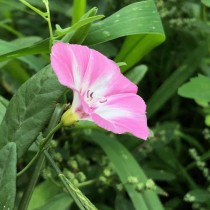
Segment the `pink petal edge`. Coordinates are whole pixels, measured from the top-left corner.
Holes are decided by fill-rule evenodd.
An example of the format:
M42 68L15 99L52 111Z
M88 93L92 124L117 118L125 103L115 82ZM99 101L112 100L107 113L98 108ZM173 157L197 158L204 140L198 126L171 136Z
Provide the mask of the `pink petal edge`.
M137 137L146 140L149 134L149 130L147 126L147 121L145 111L146 107L145 103L142 98L137 95L133 94L120 94L107 97L108 101L107 103L98 108L92 113L91 112L91 117L96 124L105 129L119 134L127 132L131 133Z

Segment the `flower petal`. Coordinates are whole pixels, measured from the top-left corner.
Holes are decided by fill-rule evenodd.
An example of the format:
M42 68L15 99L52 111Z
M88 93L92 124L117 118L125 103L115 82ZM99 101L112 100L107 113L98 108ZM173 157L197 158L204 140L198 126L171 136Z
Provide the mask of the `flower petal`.
M91 90L96 96L100 97L105 96L122 93L136 93L137 91L137 86L130 81L124 76L121 73L119 68L116 63L109 59L107 57L100 53L95 50L91 49L91 53L89 59L89 63L84 75L83 80L83 84L82 91L83 95L87 90Z
M80 118L80 120L88 120L92 121L92 119L91 119L89 114L90 110L89 106L87 104L84 100L83 98L78 91L74 90L73 93L73 100L71 108L72 108L72 111L78 114L79 114Z
M87 68L88 62L89 62L90 50L88 47L79 45L68 44L60 42L58 42L53 45L51 53L51 65L54 71L58 78L59 82L63 85L68 87L72 89L77 89L75 90L80 91L82 80L83 77Z
M60 83L72 89L79 91L84 96L88 90L95 93L95 95L100 97L120 93L137 93L137 86L131 82L124 76L120 72L119 67L111 60L102 54L96 51L85 46L72 44L68 44L60 42L58 42L53 45L51 55L51 64L53 69L57 76Z
M136 136L145 140L149 134L149 130L147 126L147 121L145 112L146 108L145 103L142 98L137 95L133 94L120 94L107 97L107 102L103 103L94 110L90 115L94 122L101 127L105 129L119 134L127 132L131 133Z

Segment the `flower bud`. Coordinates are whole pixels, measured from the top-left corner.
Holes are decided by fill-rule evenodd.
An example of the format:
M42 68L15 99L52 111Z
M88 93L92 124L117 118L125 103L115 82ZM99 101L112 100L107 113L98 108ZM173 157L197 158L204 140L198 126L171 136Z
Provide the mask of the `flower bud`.
M70 109L69 109L65 112L64 113L61 118L61 123L65 126L69 126L73 124L77 121L78 121L80 117L78 116L80 115L75 112L74 113L71 107Z

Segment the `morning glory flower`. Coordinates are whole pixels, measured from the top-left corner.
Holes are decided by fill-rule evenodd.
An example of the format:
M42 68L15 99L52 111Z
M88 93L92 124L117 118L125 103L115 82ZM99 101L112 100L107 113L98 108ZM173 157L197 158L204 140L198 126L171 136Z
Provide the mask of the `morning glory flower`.
M73 90L73 101L70 109L65 112L61 120L64 125L69 125L78 120L87 120L95 122L99 126L114 133L121 134L127 132L131 133L137 137L145 140L149 134L149 130L147 126L146 111L146 107L145 103L141 97L137 95L137 86L130 81L121 73L119 68L116 63L97 51L89 48L86 46L58 42L53 45L51 53L51 65L60 83Z

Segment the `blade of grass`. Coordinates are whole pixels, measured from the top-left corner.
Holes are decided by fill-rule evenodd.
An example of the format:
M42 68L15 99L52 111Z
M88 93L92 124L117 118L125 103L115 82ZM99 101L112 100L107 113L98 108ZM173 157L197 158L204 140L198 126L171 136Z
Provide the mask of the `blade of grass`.
M95 131L90 134L92 138L88 138L87 140L97 144L102 148L112 163L122 183L124 183L125 188L129 195L131 199L136 210L162 210L164 209L157 195L154 191L150 190L147 190L141 193L137 192L137 191L133 185L129 184L127 184L128 182L128 178L131 177L135 177L141 182L146 182L147 178L143 170L140 166L136 161L132 155L124 146L114 139L107 136L106 135L96 131Z
M96 23L91 27L90 32L87 37L85 41L85 45L94 45L112 40L120 37L132 35L142 35L141 39L142 38L147 37L148 34L154 38L157 36L160 37L165 37L159 15L154 4L153 0L146 1L142 1L131 4L121 9L115 13L108 17L103 20ZM152 46L152 41L150 38L151 44ZM130 48L132 46L129 46L129 50ZM127 50L126 52L125 54L127 54ZM120 60L121 56L119 59Z
M84 15L86 7L86 0L74 0L73 3L73 11L72 22L73 24L79 21L80 18Z

